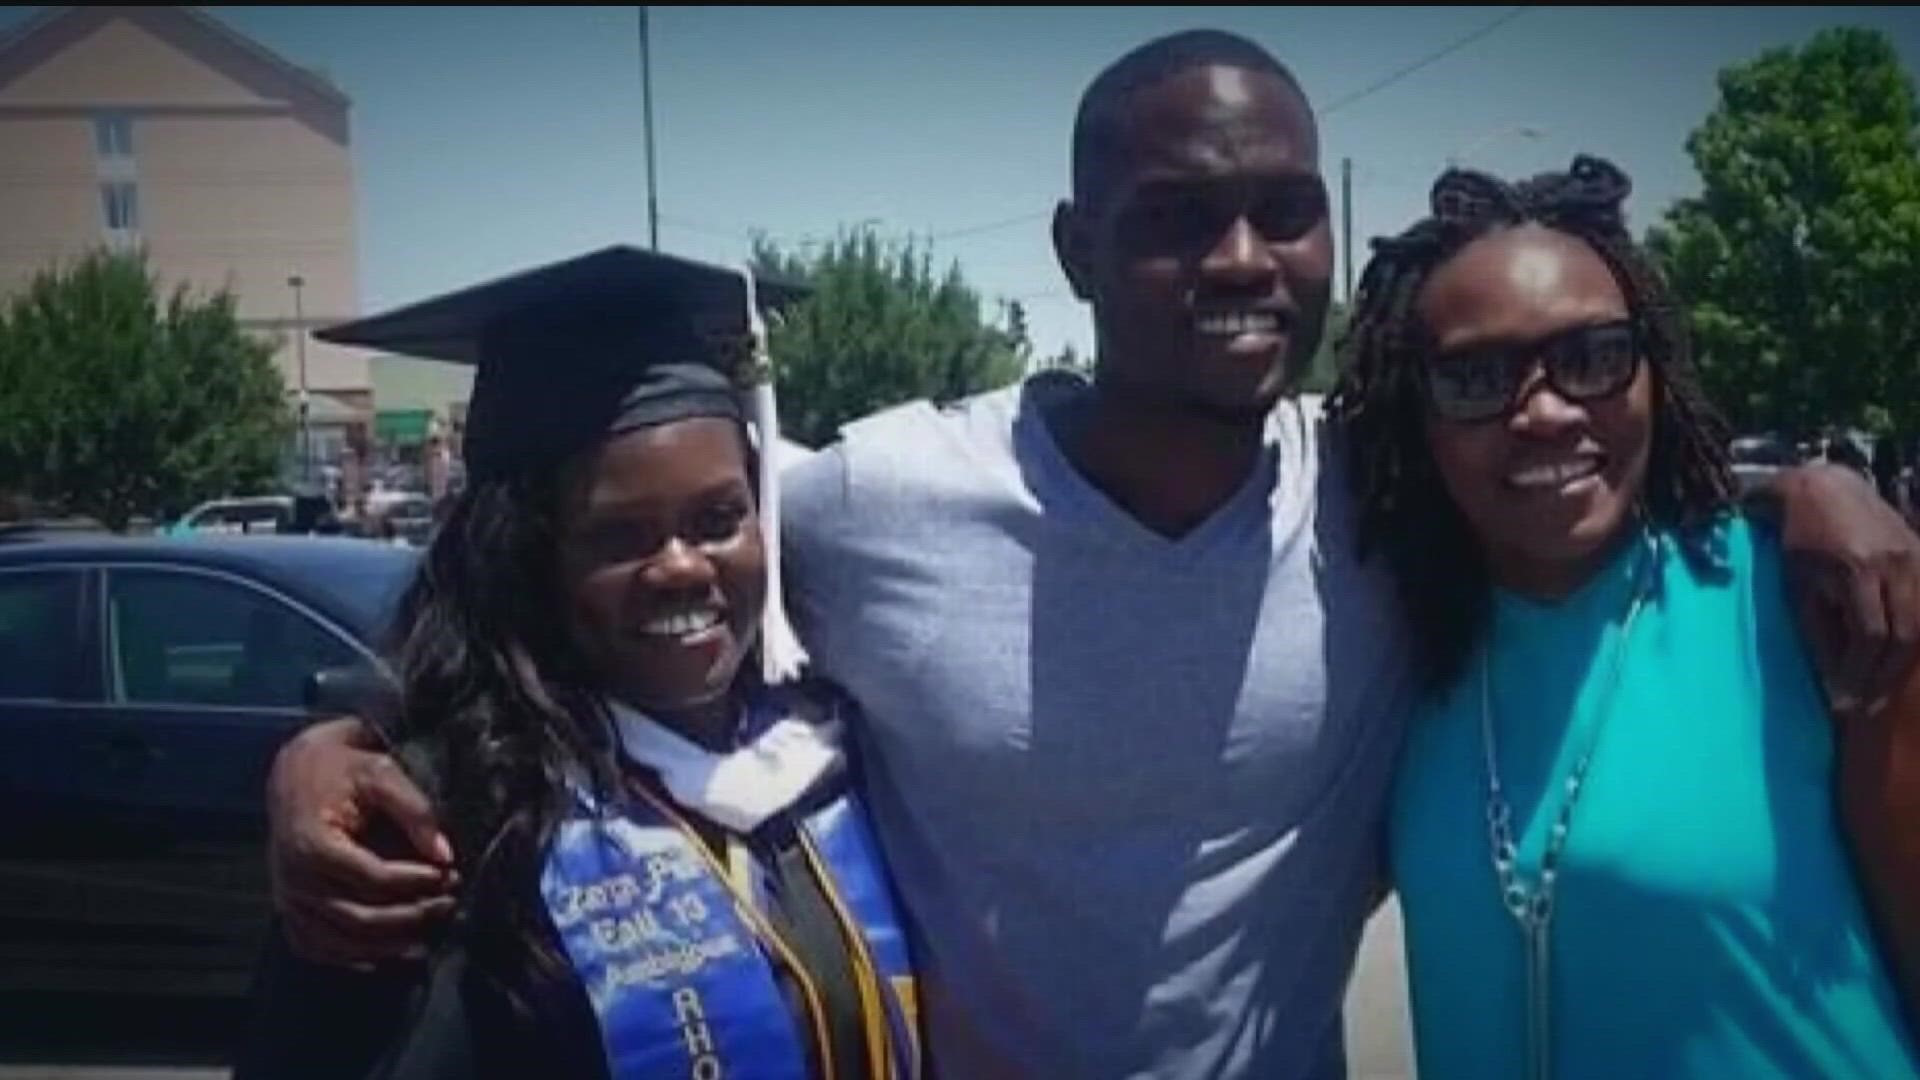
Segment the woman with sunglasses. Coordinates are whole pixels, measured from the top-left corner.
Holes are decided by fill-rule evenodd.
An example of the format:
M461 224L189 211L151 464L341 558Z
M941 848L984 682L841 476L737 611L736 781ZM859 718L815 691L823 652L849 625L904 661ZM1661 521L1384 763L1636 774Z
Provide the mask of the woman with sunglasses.
M1721 425L1696 389L1681 312L1622 221L1628 179L1609 163L1582 156L1570 169L1515 185L1452 170L1434 186L1431 217L1377 247L1363 280L1333 407L1364 504L1363 542L1386 556L1412 624L1428 688L1411 722L1390 818L1392 871L1402 905L1420 1074L1440 1078L1907 1077L1916 1069L1894 979L1913 901L1891 894L1885 860L1848 849L1862 822L1835 806L1835 730L1784 592L1777 540L1737 511Z

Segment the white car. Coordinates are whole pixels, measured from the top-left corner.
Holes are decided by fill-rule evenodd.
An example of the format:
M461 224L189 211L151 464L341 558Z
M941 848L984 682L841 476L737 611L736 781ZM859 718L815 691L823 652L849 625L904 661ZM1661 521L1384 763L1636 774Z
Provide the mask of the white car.
M393 507L406 505L412 501L428 498L423 492L407 489L392 487L377 483L366 493L365 503L368 514L377 517L385 514Z
M270 534L279 532L293 518L294 500L291 496L271 495L220 499L203 503L187 513L167 531L172 535L183 535L195 533Z

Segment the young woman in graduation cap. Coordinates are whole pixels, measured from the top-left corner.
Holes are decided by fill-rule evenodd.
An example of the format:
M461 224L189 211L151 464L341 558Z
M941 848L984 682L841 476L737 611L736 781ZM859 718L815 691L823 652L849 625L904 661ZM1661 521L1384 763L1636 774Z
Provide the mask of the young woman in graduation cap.
M773 418L759 311L794 294L750 276L629 249L613 249L327 331L326 339L478 365L465 445L470 481L434 537L400 612L396 636L401 705L391 733L409 770L434 797L454 840L459 913L424 965L404 973L354 974L305 965L275 941L256 991L256 1017L236 1077L610 1077L904 1078L917 1072L911 974L901 924L837 740L836 700L790 681L798 654L779 607Z

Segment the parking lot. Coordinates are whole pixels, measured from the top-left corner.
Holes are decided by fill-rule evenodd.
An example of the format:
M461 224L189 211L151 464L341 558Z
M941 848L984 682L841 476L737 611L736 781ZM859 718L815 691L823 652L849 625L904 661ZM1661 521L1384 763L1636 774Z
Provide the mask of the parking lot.
M226 1070L205 1064L217 1060L239 1015L227 1009L117 1001L92 1001L85 1011L69 1008L54 1015L23 1002L0 1000L0 1080L222 1080ZM1350 1080L1412 1080L1405 1009L1398 909L1389 904L1370 925L1346 1009Z

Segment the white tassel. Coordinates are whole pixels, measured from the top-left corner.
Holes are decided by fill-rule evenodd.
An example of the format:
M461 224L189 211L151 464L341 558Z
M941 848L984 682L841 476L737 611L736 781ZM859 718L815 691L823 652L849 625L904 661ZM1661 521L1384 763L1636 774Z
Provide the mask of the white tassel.
M755 278L751 268L741 267L746 289L747 314L755 382L748 405L750 422L756 434L758 447L759 516L766 556L766 599L760 636L763 678L771 686L796 678L808 659L785 613L781 553L781 519L778 481L782 443L766 326L758 308Z

